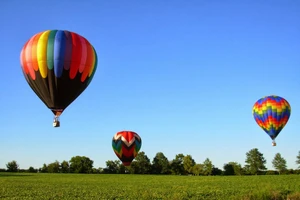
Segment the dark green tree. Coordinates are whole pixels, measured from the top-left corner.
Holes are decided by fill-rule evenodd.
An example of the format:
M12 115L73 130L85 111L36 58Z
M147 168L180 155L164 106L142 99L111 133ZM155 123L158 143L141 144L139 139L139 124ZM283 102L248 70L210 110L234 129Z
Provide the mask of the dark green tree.
M155 174L169 174L170 172L170 167L169 162L167 158L162 152L158 152L154 158L153 157L152 166L152 173Z
M246 154L246 158L245 162L247 163L245 167L249 172L250 174L254 174L257 175L260 171L265 170L266 170L266 165L265 167L266 161L262 153L259 152L257 148L253 148L255 149L252 149L248 152Z
M128 173L128 169L120 162L119 163L119 169L117 173L119 174L123 174Z
M45 173L49 172L48 171L48 167L44 162L42 169L41 167L40 172Z
M60 163L57 161L54 162L49 164L48 163L47 169L48 167L48 173L59 173L60 171Z
M226 163L226 165L225 163L223 167L224 173L224 175L234 175L235 174L234 171L234 166L230 163Z
M106 161L106 168L104 168L104 173L115 174L120 173L120 169L121 163L119 160L111 161L113 160L110 160Z
M99 168L93 168L92 171L93 174L99 174L103 173L103 169L101 167Z
M183 163L184 169L187 174L192 174L193 172L193 166L196 164L194 160L191 155L186 155L183 159Z
M35 167L30 166L28 170L28 172L33 173L37 173L38 169L33 168Z
M172 174L181 175L181 174L185 174L184 166L183 164L183 160L185 156L182 154L178 154L174 157L176 158L172 160L170 165L171 171Z
M73 156L69 162L70 164L70 172L73 173L92 173L93 165L93 160L90 159L90 158L83 156L75 156L74 158Z
M220 169L216 167L213 167L212 171L212 175L222 175L223 173L224 172Z
M62 161L60 165L60 169L62 173L69 173L70 171L70 169L69 162L64 160L65 161Z
M145 153L145 152L142 151L138 153L138 154L135 158L133 162L131 164L129 168L128 166L128 170L131 172L129 173L140 174L147 174L151 173L151 165L150 160Z
M230 163L226 163L223 168L224 168L224 175L243 175L243 169L241 165L236 162L228 162Z
M282 172L287 170L286 160L282 157L280 153L277 153L272 161L273 167L277 170L280 175Z
M104 173L104 169L101 167L100 167L96 169L96 172L100 174ZM94 172L94 169L93 170Z
M8 173L9 172L18 172L19 170L19 166L17 162L18 161L12 160L14 161L8 162L6 165Z

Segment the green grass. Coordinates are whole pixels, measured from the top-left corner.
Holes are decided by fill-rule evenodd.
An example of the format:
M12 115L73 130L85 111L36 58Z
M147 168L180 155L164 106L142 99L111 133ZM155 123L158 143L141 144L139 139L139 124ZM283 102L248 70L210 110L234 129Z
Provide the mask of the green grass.
M174 176L136 175L116 175L94 174L40 174L18 173L0 173L0 199L70 199L70 200L77 199L166 199L170 200L183 199L207 199L211 200L216 199L229 200L229 199L252 200L266 199L267 200L274 199L278 200L283 199L300 200L300 175L246 176L219 176L215 177L191 176Z

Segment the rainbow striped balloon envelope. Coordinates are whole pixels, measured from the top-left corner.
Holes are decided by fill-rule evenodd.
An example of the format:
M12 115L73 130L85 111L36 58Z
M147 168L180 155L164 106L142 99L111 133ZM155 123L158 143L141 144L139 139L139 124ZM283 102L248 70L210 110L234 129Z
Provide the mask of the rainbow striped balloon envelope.
M76 33L64 30L48 30L36 34L29 39L25 44L21 52L20 59L23 73L27 82L35 93L54 114L57 118L84 90L85 90L90 83L95 73L97 66L97 55L94 48L87 39Z
M253 109L253 115L255 120L260 127L269 135L272 140L276 140L275 139L285 126L287 123L290 117L291 111L291 107L287 100L281 97L273 95L269 96L267 96L260 99L254 104Z
M140 136L136 133L132 131L121 131L117 133L113 136L112 143L112 147L114 151L117 156L122 162L124 166L129 166L134 158L136 157L141 147L142 142Z

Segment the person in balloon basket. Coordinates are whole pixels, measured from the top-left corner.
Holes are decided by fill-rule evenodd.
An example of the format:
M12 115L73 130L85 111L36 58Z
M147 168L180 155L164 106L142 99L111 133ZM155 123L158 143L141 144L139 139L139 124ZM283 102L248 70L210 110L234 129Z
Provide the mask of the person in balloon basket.
M53 123L53 127L60 127L60 120L59 122L58 117L55 117Z

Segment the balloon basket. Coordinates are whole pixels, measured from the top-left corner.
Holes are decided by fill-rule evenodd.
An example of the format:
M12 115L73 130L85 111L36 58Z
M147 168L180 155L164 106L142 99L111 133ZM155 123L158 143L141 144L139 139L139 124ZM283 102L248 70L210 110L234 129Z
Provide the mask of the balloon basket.
M272 143L272 146L276 146L276 142L274 140Z
M58 118L55 118L53 122L53 127L60 127L60 120L59 122Z

